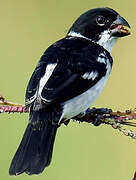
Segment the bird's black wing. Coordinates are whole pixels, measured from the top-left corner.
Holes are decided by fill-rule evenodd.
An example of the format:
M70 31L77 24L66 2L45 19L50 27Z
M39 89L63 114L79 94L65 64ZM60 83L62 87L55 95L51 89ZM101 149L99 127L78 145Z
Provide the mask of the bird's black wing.
M26 93L26 100L30 100L34 98L36 91L38 92L40 78L47 73L45 73L47 65L51 64L54 65L55 63L55 67L51 75L45 84L40 95L43 101L48 104L57 103L61 103L74 97L79 95L87 90L97 83L106 73L107 69L106 68L106 59L109 59L112 65L112 58L108 52L98 45L86 40L80 39L65 38L57 42L47 49L39 62L39 64L36 68L29 82ZM105 63L97 61L100 54L103 54L103 58L105 58ZM95 75L89 78L89 73L90 74Z

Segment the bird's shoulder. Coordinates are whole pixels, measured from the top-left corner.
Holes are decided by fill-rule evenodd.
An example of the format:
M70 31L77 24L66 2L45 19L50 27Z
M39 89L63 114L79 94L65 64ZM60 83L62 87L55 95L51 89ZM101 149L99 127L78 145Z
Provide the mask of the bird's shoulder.
M74 63L77 61L84 61L91 60L91 62L95 61L99 56L102 52L104 57L110 59L108 60L112 60L110 53L101 46L96 43L93 42L85 39L83 38L79 38L67 36L67 37L64 38L56 42L46 49L46 50L40 60L40 62L45 61L43 62L52 63L61 63L63 60L63 64L65 62L70 62L74 61Z

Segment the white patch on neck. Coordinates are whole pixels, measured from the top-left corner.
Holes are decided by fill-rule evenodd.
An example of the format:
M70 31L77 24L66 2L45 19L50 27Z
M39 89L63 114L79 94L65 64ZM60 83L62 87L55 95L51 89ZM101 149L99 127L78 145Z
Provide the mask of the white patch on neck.
M68 34L68 36L77 37L86 39L92 41L92 40L84 36L79 33L72 31L71 30Z
M117 40L117 39L116 37L112 37L110 36L110 32L109 30L105 30L102 34L101 32L100 38L98 42L96 42L84 36L79 33L72 31L71 30L68 34L69 36L83 38L92 42L96 43L100 45L105 49L111 54L112 54L112 50L113 46Z
M113 46L117 40L117 38L115 37L111 37L110 32L109 30L106 30L102 33L101 33L99 41L96 43L102 46L111 54L112 54L112 50Z

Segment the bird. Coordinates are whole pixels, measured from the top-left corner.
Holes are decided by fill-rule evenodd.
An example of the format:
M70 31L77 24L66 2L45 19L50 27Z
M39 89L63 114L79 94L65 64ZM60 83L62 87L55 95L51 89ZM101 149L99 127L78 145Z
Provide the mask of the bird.
M62 122L68 122L72 117L84 115L88 109L100 94L104 87L111 71L113 62L112 53L113 46L118 39L130 34L130 26L126 20L117 12L111 8L103 7L89 10L78 17L67 32L66 36L49 46L42 55L29 81L26 89L25 102L26 109L30 109L28 125L27 126L20 144L12 160L9 170L9 175L19 175L23 173L30 175L37 175L43 172L44 169L50 165L51 161L56 133Z

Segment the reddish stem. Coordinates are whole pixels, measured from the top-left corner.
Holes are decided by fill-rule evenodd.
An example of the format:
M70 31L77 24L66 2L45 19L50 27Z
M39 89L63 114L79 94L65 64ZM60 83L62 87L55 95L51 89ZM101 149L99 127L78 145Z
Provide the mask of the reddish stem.
M1 104L0 109L1 114L3 112L9 112L7 113L16 112L21 112L19 113L24 112L29 112L29 109L26 109L25 106L8 106L4 105L2 106Z

